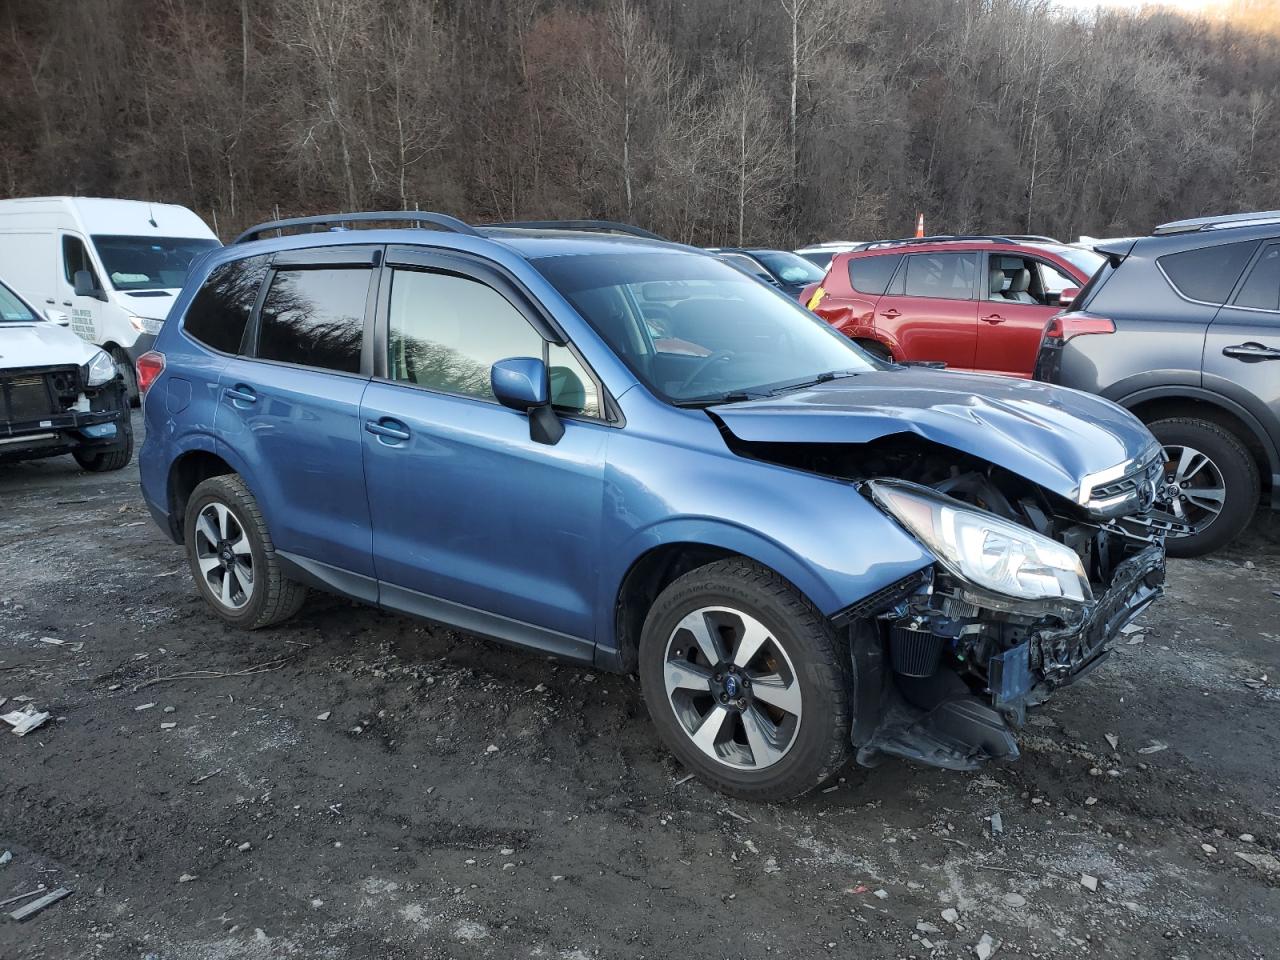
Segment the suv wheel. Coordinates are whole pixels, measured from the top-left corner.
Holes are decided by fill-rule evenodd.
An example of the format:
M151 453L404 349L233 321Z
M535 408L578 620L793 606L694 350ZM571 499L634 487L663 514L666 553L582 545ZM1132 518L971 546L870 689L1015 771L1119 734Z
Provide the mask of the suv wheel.
M110 355L121 373L127 389L127 398L130 405L134 407L140 406L141 400L136 371L132 361L124 349L114 346L110 351Z
M1255 510L1260 492L1260 481L1256 464L1246 448L1235 435L1215 423L1195 418L1172 418L1153 422L1148 426L1164 448L1169 459L1165 466L1165 485L1159 498L1162 508L1195 529L1194 534L1171 534L1167 541L1167 552L1174 557L1195 557L1214 551L1229 542L1245 529Z
M126 415L121 423L122 442L115 447L102 451L85 451L78 449L72 451L73 458L83 470L90 472L108 472L123 469L131 461L133 453L133 431Z
M186 549L193 576L202 595L220 617L234 625L252 630L279 622L293 616L305 602L306 588L283 575L273 544L255 498L237 475L227 475L210 478L197 485L188 502L184 524Z
M713 788L750 800L779 801L796 797L830 779L849 758L850 710L837 639L828 622L803 596L776 574L750 561L733 559L701 567L677 579L661 593L647 616L640 643L640 676L647 707L663 740L687 768Z

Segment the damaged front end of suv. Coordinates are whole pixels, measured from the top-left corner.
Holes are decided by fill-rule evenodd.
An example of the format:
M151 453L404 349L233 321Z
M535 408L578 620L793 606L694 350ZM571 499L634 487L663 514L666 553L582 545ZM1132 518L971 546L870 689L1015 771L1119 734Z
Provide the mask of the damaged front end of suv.
M972 770L991 760L1018 758L1015 735L1030 709L1106 660L1110 642L1162 592L1166 562L1161 531L1150 516L1164 458L1158 445L1134 420L1122 446L1132 454L1111 466L1075 477L1047 442L1019 444L1014 421L1026 424L1029 410L991 399L931 406L931 416L962 414L944 428L916 416L904 430L905 409L883 404L884 423L848 425L853 403L842 412L847 434L880 434L855 443L833 436L797 443L763 438L753 424L724 413L728 440L739 454L847 481L929 552L935 562L838 613L832 620L848 633L854 715L851 736L859 763L871 766L886 753L949 769ZM1064 450L1086 449L1074 437L1063 439Z

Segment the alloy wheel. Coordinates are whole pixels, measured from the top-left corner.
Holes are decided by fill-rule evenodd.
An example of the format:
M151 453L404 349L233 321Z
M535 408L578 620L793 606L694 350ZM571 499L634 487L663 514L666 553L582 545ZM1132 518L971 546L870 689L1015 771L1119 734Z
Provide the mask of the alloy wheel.
M195 526L195 545L197 564L213 597L228 610L237 610L244 607L253 596L255 581L254 563L250 543L242 523L229 507L219 502L208 503L200 512Z
M1172 530L1170 536L1186 536L1203 532L1216 520L1223 509L1226 497L1225 481L1221 470L1209 456L1190 446L1166 445L1164 449L1168 457L1165 467L1164 484L1158 499L1186 530Z
M802 698L800 683L788 654L778 637L752 616L733 608L706 606L690 612L676 626L667 642L664 675L667 697L681 728L704 755L733 768L757 770L781 761L795 743L801 720Z

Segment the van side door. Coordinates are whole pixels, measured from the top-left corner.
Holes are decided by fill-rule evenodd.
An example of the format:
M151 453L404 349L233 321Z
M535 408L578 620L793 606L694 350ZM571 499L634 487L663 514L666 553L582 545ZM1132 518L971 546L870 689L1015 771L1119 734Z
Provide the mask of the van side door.
M70 313L72 331L90 343L103 344L105 340L103 317L104 303L93 296L80 296L75 293L75 274L80 271L86 271L91 275L96 289L103 289L104 279L95 266L89 251L88 239L75 233L63 230L59 234L58 254L60 266L57 278L58 292L56 296L59 308Z

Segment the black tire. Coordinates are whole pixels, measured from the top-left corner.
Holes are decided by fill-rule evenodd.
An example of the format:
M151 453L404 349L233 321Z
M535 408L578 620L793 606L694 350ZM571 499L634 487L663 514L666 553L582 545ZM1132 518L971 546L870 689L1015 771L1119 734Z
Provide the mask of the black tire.
M829 781L847 762L851 754L850 739L851 710L840 643L831 625L807 599L776 573L747 559L726 559L696 569L675 580L659 596L647 615L639 647L639 673L647 707L661 738L686 768L709 786L730 795L756 801L777 802L793 799ZM800 687L802 702L800 722L787 751L777 762L758 770L736 768L705 755L694 743L669 699L664 678L668 643L681 620L691 612L710 606L730 607L752 616L783 644Z
M1221 512L1198 533L1187 536L1170 536L1166 542L1167 553L1174 557L1198 557L1219 549L1240 534L1247 526L1257 507L1260 494L1260 480L1257 465L1243 443L1230 431L1217 424L1196 417L1160 419L1149 424L1150 430L1165 447L1191 447L1207 456L1222 476L1225 498Z
M288 578L283 573L269 532L256 500L239 476L232 474L210 478L197 485L188 501L184 517L184 540L192 576L201 594L213 610L229 624L246 629L257 629L281 622L295 615L304 604L307 593L305 586ZM247 602L238 609L230 609L214 592L200 568L198 560L196 526L202 511L212 504L220 504L228 509L248 540L252 559L254 585Z
M141 400L136 370L132 361L125 350L119 347L111 347L110 355L120 371L126 386L129 405L134 408L140 406Z
M122 442L116 446L105 450L88 450L76 449L71 452L78 465L84 470L97 473L121 470L130 463L133 455L133 431L127 413L121 423Z

